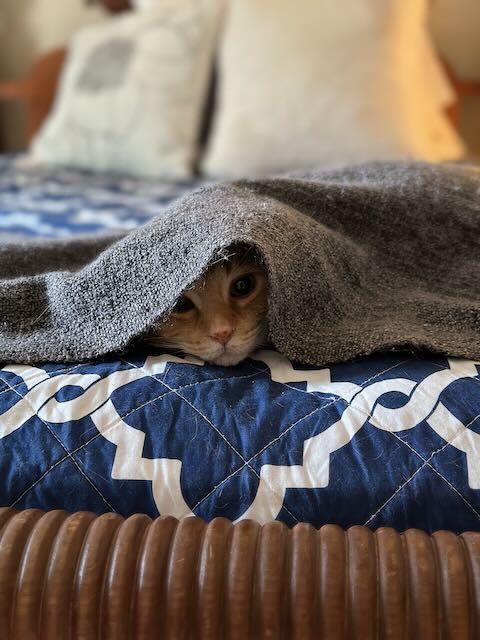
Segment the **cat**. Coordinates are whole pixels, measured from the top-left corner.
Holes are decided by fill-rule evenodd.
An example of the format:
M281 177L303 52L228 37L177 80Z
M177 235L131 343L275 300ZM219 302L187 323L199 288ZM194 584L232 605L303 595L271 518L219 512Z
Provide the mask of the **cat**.
M233 247L225 255L211 264L204 275L179 297L169 316L162 322L156 325L147 337L149 343L195 356L209 363L222 366L234 366L247 357L267 339L267 301L268 289L266 272L253 248Z

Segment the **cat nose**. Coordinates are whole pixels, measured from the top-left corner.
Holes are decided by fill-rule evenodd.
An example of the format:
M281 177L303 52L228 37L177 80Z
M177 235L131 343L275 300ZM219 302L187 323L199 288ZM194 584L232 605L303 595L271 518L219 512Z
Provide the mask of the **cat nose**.
M226 345L230 339L233 333L233 329L224 329L220 330L217 330L212 332L210 335L211 338L223 345Z

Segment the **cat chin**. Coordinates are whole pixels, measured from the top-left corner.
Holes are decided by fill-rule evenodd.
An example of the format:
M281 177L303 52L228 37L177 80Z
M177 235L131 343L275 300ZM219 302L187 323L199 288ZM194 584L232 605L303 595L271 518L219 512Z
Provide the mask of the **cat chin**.
M237 354L231 354L225 353L217 357L207 361L210 363L219 366L234 366L249 356L247 354L240 356Z
M253 346L250 350L232 351L227 350L222 352L217 355L209 357L205 355L201 358L207 362L214 365L227 367L236 365L248 357L254 349Z

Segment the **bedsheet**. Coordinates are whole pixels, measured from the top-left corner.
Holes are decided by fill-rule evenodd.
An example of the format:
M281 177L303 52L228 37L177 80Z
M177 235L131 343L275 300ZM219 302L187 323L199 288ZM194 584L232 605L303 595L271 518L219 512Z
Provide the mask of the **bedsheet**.
M135 227L162 213L167 205L203 182L195 179L175 182L133 178L123 175L91 172L59 167L40 166L25 155L0 155L0 234L7 235L56 237L60 238L75 234L99 233L114 230L127 230Z
M347 363L314 368L291 362L274 351L263 351L232 369L210 366L192 358L180 358L151 348L137 349L126 355L78 365L0 365L0 505L108 512L185 515L194 514L209 520L217 516L263 522L276 518L290 525L300 521L323 524L413 527L425 529L480 530L480 363L405 352L379 354ZM49 237L133 227L162 212L169 202L199 182L174 184L35 167L27 158L0 159L0 225L3 236L44 235Z

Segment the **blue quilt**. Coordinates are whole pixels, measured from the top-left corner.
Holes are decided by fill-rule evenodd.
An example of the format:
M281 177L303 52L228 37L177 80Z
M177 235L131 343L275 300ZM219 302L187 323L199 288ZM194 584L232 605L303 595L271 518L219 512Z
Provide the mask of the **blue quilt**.
M383 354L317 369L292 362L274 351L263 351L232 369L210 366L192 358L180 358L149 348L117 358L76 365L0 365L0 505L103 512L196 515L208 520L220 515L235 520L251 518L263 523L276 518L290 525L299 523L383 526L480 531L480 363L409 353ZM3 234L57 236L132 227L162 212L166 204L192 187L191 183L173 184L34 167L25 157L0 159L0 224Z

